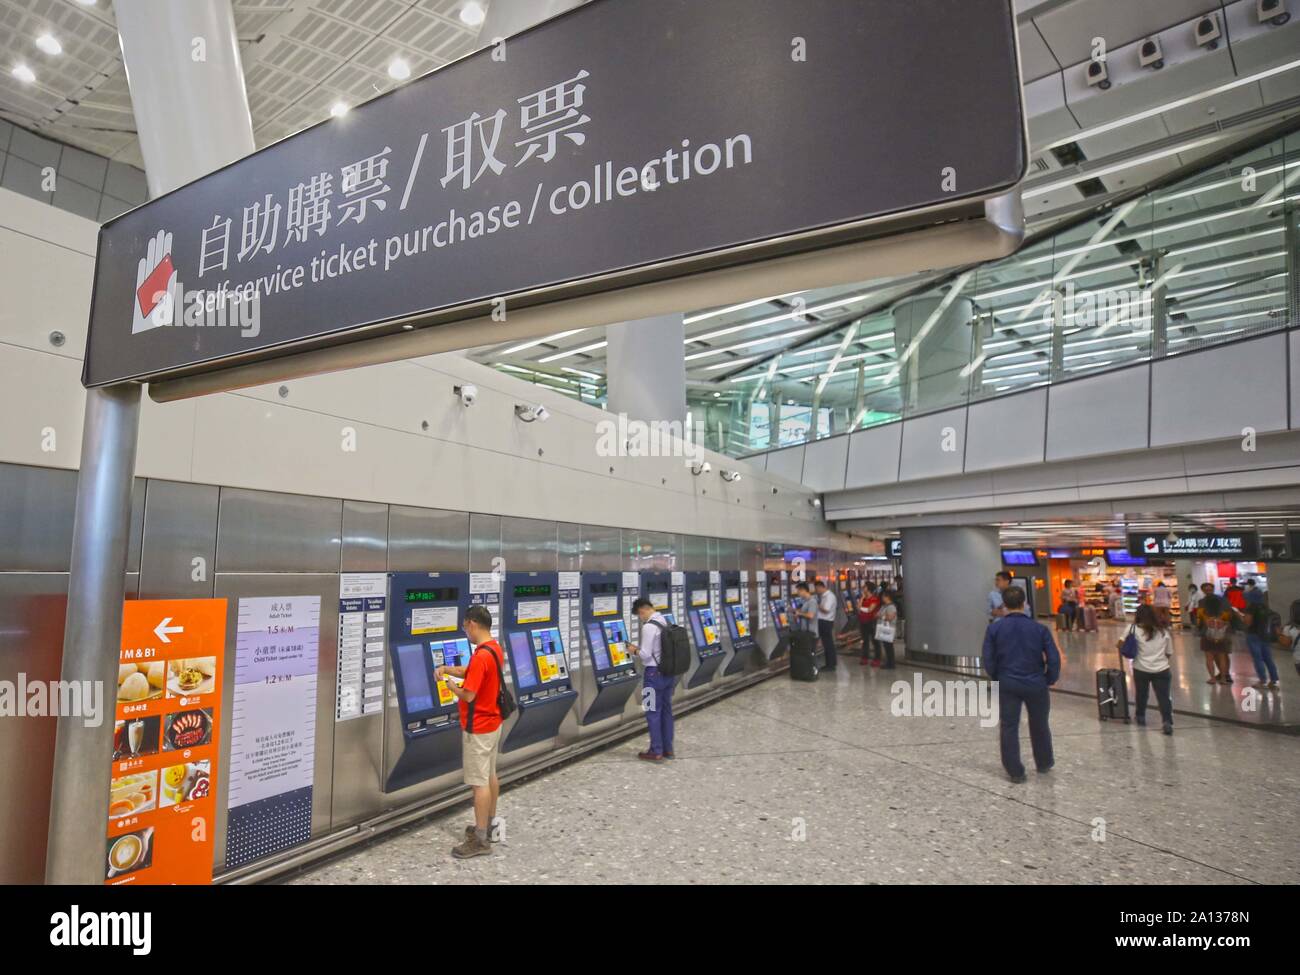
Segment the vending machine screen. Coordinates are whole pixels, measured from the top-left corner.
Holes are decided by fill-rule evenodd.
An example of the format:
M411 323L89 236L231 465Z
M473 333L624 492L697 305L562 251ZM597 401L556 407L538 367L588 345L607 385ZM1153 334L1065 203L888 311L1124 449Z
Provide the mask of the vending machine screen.
M733 638L738 639L742 639L749 636L749 626L745 611L742 606L731 606L730 610L733 626Z
M663 611L668 609L670 605L669 596L667 592L653 592L649 594L649 598L655 610Z
M697 646L700 650L718 644L718 637L712 611L707 609L691 612L691 621Z
M424 644L414 643L396 647L405 707L408 715L433 710L433 694L430 684L429 671L424 652Z
M464 667L468 665L470 654L469 640L465 638L458 638L449 640L432 642L429 646L432 666ZM445 706L456 701L456 697L446 686L446 681L438 680L437 685L439 704Z
M620 620L603 622L603 626L611 662L614 667L625 665L629 660L628 643L628 635L624 622Z
M534 668L532 648L529 639L529 634L525 631L513 631L509 635L510 652L517 686L522 691L537 684L537 676Z
M594 666L597 671L602 671L610 669L610 659L600 622L588 622L587 627L588 638L593 657Z
M567 677L567 668L564 657L563 643L558 628L549 627L536 629L531 632L537 672L543 684Z

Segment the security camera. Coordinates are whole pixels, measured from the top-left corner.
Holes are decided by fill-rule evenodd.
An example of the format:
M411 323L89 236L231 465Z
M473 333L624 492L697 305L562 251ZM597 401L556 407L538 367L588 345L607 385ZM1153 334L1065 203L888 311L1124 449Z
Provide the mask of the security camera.
M472 406L477 397L478 391L476 386L472 384L455 385L452 390L459 398L463 406L466 407Z
M808 499L808 503L815 508L820 508L822 504L821 498L816 497Z
M1086 71L1086 77L1088 85L1103 90L1108 90L1111 86L1105 61L1100 59L1093 59L1088 64Z
M1170 530L1164 539L1170 544L1175 544L1180 540L1178 535L1174 530Z
M1165 66L1161 42L1155 37L1151 37L1144 40L1139 47L1139 61L1141 67L1159 70Z
M710 473L712 469L711 464L706 461L696 461L691 468L692 475L699 476Z
M1215 12L1203 16L1197 20L1194 29L1194 36L1197 44L1210 50L1217 50L1222 34L1222 30L1218 16Z
M1290 21L1291 16L1287 8L1286 0L1257 0L1257 16L1260 24L1270 23L1274 26L1282 26Z
M521 420L528 423L539 421L544 422L549 419L550 414L546 407L541 404L532 405L524 404L515 404L515 414Z
M720 475L725 482L732 483L736 483L742 481L742 476L740 472L732 470L721 470Z

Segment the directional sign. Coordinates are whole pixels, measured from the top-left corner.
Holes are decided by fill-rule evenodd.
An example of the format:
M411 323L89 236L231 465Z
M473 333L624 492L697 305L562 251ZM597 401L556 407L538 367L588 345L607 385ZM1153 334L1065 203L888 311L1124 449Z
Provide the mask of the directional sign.
M1130 532L1128 536L1128 551L1131 555L1149 558L1188 558L1197 557L1230 559L1250 561L1258 558L1259 550L1258 532L1252 531L1220 532L1210 530L1177 534L1171 539L1162 532L1140 533Z
M115 712L112 785L104 807L108 828L102 865L106 884L202 884L211 882L215 834L222 692L222 665L225 653L226 599L195 599L191 600L128 600L124 606Z
M734 283L739 268L779 260L788 274L825 266L793 256L853 246L902 229L944 232L1020 182L1027 163L1012 0L595 0L225 167L109 222L101 228L83 383L89 386L196 375L300 352L475 320L484 322L457 340L465 347L513 338L520 309L561 309L617 290L620 296L707 273ZM912 253L926 267L996 256L1015 246L1020 231L999 223L981 251ZM874 269L845 259L835 280L863 280ZM722 291L682 299L705 303Z

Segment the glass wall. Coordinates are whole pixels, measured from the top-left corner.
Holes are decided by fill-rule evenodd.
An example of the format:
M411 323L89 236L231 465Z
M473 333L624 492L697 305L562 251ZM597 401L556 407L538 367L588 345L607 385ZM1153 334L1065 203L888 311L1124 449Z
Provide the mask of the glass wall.
M851 323L812 346L757 360L728 383L744 391L733 402L725 428L715 427L709 446L740 455L822 438L974 401L1249 337L1298 324L1297 268L1300 258L1300 133L1294 133L1148 195L1107 209L1085 223L1029 244L1011 258L959 272L943 285ZM704 404L711 393L692 391L692 405Z

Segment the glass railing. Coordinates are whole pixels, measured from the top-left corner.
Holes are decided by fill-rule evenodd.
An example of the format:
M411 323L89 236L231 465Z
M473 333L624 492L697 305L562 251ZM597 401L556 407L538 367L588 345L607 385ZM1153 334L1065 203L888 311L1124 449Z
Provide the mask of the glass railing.
M849 324L811 347L756 361L728 382L744 391L710 428L711 447L739 456L811 441L930 412L1246 338L1300 324L1297 284L1300 256L1300 135L1297 131L1188 178L1100 212L1087 222L1031 243L1010 258L960 271L940 286ZM691 408L707 412L712 393L692 394Z

